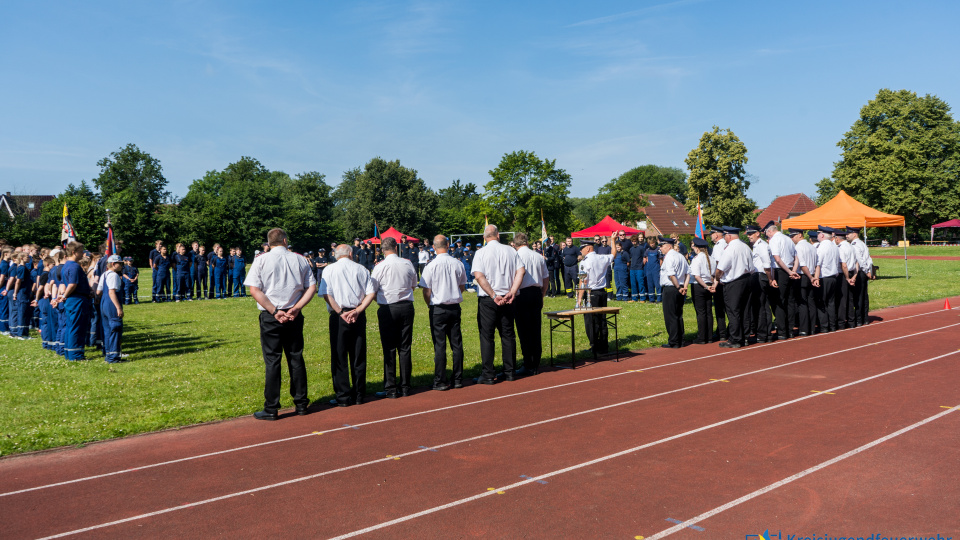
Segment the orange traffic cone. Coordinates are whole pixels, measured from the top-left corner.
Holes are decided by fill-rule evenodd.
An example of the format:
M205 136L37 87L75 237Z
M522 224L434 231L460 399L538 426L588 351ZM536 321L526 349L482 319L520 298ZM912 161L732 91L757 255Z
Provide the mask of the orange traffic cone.
M949 302L949 298L948 298L946 299L945 300L944 309L946 310L950 310L952 309L950 304Z

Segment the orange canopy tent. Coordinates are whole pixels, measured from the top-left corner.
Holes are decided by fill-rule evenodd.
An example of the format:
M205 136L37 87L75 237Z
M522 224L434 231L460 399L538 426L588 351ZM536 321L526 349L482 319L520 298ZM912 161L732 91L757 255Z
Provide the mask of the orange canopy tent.
M577 238L591 238L598 235L609 237L613 232L622 230L627 234L636 234L644 231L626 226L619 223L608 215L595 225L572 233L570 237Z
M904 233L904 250L905 272L908 279L905 220L903 216L891 215L872 208L856 200L841 190L834 198L818 208L794 218L783 220L780 228L814 229L821 225L834 228L853 227L861 228L872 227L903 227Z
M381 238L390 237L395 239L399 243L402 237L406 236L406 241L418 243L419 239L404 234L398 231L392 227L381 233L379 237L373 237L364 241L374 244L381 244Z

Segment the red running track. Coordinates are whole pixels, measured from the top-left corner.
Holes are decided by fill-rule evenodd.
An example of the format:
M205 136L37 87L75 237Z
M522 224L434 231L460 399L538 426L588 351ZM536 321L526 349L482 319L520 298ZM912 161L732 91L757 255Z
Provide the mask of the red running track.
M936 534L959 537L960 413L960 313L929 303L875 312L882 320L863 328L729 351L712 346L647 351L618 363L604 361L579 370L559 370L515 382L376 402L268 423L249 418L0 460L0 536L4 538L74 537L117 538L142 537L412 537L739 538L766 530L805 535Z

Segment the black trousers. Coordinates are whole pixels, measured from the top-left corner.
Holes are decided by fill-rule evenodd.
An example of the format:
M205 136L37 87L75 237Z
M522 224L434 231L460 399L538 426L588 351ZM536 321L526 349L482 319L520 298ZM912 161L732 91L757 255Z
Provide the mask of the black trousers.
M684 324L682 310L685 296L681 295L677 287L670 285L662 285L661 298L665 325L668 337L668 344L673 347L678 347L682 346L684 337Z
M855 314L855 305L856 285L851 286L845 278L842 272L839 274L841 278L839 291L837 312L838 320L838 329L852 328L856 327Z
M561 269L555 266L551 268L548 268L548 274L550 279L550 283L548 293L550 296L554 296L560 293L562 289L562 282Z
M605 354L609 351L608 329L605 315L589 315L584 315L585 329L594 354ZM594 289L590 291L590 299L592 307L607 307L607 292L603 289Z
M384 371L384 392L388 395L394 395L397 391L396 371L398 356L400 371L400 391L409 392L411 385L412 359L411 352L415 311L413 301L380 305L377 312L383 353Z
M746 274L729 282L724 283L723 287L724 295L724 301L728 322L729 342L742 345L745 343L744 319L746 308L749 298L749 284L750 274Z
M724 290L725 284L718 282L715 294L714 295L714 305L716 325L716 339L720 340L727 339L729 335L726 318L726 314Z
M515 323L523 362L523 367L529 372L538 370L541 362L542 354L542 320L543 298L540 286L529 286L519 290L517 296L513 302Z
M488 296L481 296L478 300L477 318L479 331L482 369L480 377L481 380L493 380L496 375L494 364L495 349L494 338L495 333L499 333L501 345L504 376L512 376L514 371L516 355L516 340L514 330L514 311L512 306L507 304L498 306L493 299Z
M697 342L706 343L712 341L713 321L713 293L698 283L691 283L691 295L696 315L698 332L697 337Z
M810 323L809 298L812 285L811 281L805 274L801 274L799 286L795 287L795 301L797 305L797 328L800 334L809 336L812 332L812 326Z
M838 273L837 275L826 277L821 277L820 284L821 291L819 295L821 302L818 306L818 316L821 332L831 332L837 329L837 307L841 277Z
M366 313L361 313L356 321L351 324L346 323L340 316L334 313L330 313L329 320L329 332L331 343L331 368L332 380L336 398L339 403L349 403L364 399L366 391L366 355L367 351L366 336ZM351 377L353 382L351 387Z
M771 334L772 318L771 308L768 295L770 290L769 278L765 272L761 273L758 272L751 275L749 288L750 290L750 301L749 305L750 323L749 328L746 329L746 333L755 334L758 342L764 342L768 340Z
M774 305L775 321L779 340L790 337L792 330L791 325L796 308L793 285L798 280L790 279L788 272L780 268L775 268L775 274L778 286L777 290L778 294Z
M290 393L296 406L306 407L309 403L306 366L302 355L304 344L303 330L305 321L301 313L293 321L286 323L279 323L272 314L262 310L259 315L261 346L265 365L264 410L274 414L278 411L281 386L281 357L285 354L290 375Z
M442 304L431 306L431 330L434 348L434 358L435 368L433 386L446 382L447 342L449 340L452 356L452 383L462 383L463 361L464 355L461 328L461 304Z
M573 298L574 293L573 291L574 285L577 279L578 269L577 264L572 266L564 266L563 274L564 282L564 287L568 298Z
M857 303L856 322L858 326L866 325L868 320L869 310L868 277L865 271L861 270L858 272L857 285Z
M194 280L197 298L205 298L207 295L208 285L207 276L208 272L204 269L199 269L195 275Z

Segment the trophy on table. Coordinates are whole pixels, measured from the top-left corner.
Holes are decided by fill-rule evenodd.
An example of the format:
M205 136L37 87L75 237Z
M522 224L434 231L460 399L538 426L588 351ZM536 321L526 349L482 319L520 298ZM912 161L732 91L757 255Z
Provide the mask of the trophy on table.
M590 309L592 308L590 300L590 290L587 285L588 275L581 265L577 276L576 295L576 304L575 309Z

